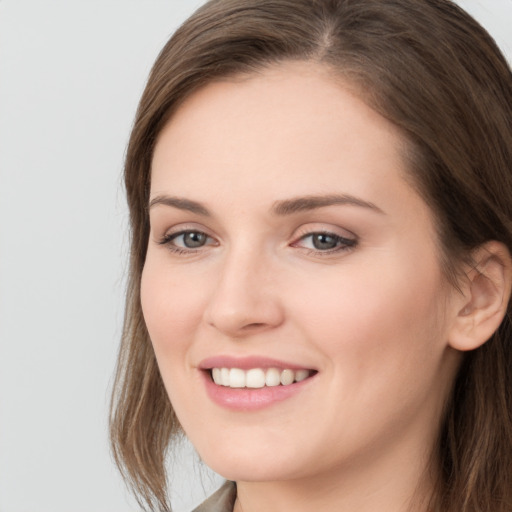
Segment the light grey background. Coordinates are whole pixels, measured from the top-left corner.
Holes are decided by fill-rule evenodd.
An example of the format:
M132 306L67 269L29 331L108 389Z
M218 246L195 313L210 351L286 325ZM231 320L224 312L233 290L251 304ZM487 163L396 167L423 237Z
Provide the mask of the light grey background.
M125 148L136 105L152 63L172 31L200 4L202 0L0 0L0 512L126 512L136 510L111 462L107 442L107 403L123 313L123 291L127 249L126 214L120 176ZM199 466L186 446L175 471L177 479L173 493L176 512L186 512L220 482L218 477L206 476L203 486L197 476ZM512 0L463 0L459 1L486 26L512 59Z

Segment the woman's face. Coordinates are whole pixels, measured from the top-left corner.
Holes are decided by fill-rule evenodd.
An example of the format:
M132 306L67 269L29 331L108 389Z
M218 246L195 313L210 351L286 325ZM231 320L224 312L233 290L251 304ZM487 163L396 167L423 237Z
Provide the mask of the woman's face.
M142 281L142 307L165 386L183 428L205 462L228 479L256 481L305 478L362 468L367 464L391 470L423 464L437 432L444 400L459 362L458 354L448 346L455 309L455 293L446 283L441 270L434 226L430 209L405 180L404 142L392 125L334 80L323 68L309 63L289 63L266 69L256 74L209 84L186 100L159 136L153 159L150 208L151 230Z

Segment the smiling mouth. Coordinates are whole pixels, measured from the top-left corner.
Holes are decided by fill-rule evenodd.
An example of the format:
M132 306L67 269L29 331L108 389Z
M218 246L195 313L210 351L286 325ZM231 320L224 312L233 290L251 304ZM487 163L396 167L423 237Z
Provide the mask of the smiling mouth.
M313 370L301 369L295 370L291 369L265 368L253 368L248 370L244 370L239 368L213 368L209 370L211 378L216 385L232 388L243 388L258 389L266 387L288 386L303 381L307 379L317 372Z

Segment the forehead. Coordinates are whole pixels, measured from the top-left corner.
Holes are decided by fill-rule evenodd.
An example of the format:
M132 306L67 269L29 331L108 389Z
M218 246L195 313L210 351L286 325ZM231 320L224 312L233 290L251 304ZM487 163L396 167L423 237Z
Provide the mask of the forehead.
M227 79L209 84L192 94L180 107L159 135L152 163L152 193L167 193L166 189L178 187L181 194L218 193L244 185L279 196L285 194L284 187L293 187L293 194L311 194L313 185L317 193L332 192L333 180L348 193L361 194L370 193L372 182L392 177L396 179L406 170L402 153L406 143L396 128L362 101L321 65L303 62L291 62L266 68L254 74Z

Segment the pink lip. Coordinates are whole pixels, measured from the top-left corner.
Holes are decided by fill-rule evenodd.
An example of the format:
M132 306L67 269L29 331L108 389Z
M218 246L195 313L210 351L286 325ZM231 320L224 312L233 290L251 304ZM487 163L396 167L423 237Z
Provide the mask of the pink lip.
M301 369L310 369L299 365L263 357L253 357L237 358L229 356L216 356L202 361L199 366L208 396L213 402L222 407L236 411L256 411L271 406L294 396L299 393L313 381L316 374L302 381L285 386L266 387L255 389L244 388L236 389L217 385L213 382L209 369L214 368L238 368L246 370L253 368L267 368L290 369L296 370Z
M303 369L308 369L313 370L313 368L306 367L292 363L270 358L259 356L241 357L243 358L221 355L208 358L201 361L198 367L203 370L208 370L214 368L237 368L245 370L253 368L260 368L265 369L269 368L288 369L296 370Z

